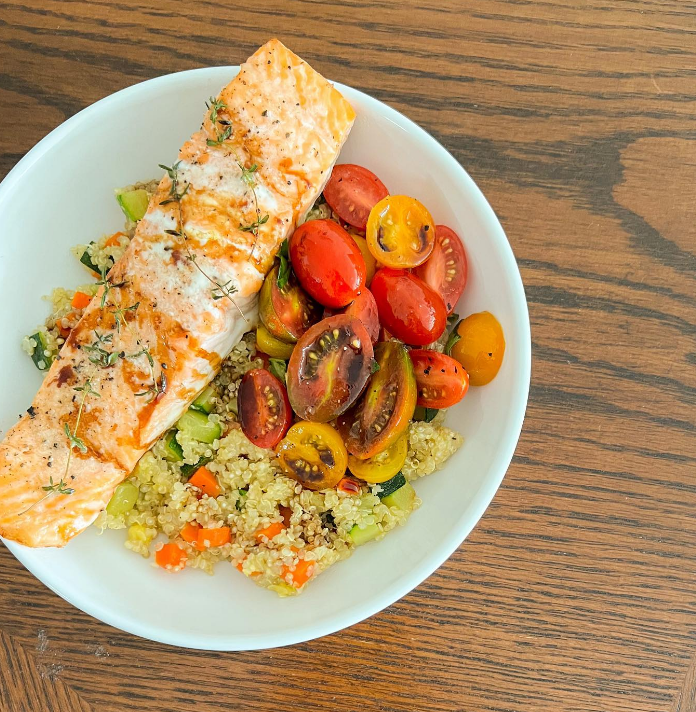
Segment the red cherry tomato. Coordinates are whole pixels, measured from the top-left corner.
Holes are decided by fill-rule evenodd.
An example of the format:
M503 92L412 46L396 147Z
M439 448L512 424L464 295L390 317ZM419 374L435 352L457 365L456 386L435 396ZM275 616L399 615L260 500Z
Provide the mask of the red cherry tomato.
M432 350L412 349L409 354L413 364L417 386L417 405L427 408L439 409L451 407L460 401L467 392L469 385L469 378L466 371L459 362L449 356Z
M279 380L265 369L253 369L245 374L240 384L238 395L239 418L242 429L247 438L255 445L262 448L274 448L284 436L291 424L292 413L286 390Z
M342 310L342 313L360 320L370 336L373 346L379 340L380 328L379 319L376 301L370 290L365 288L348 307ZM326 309L324 312L324 319L335 314L333 310Z
M300 226L290 238L289 251L291 262L296 275L305 291L324 307L341 308L353 301L364 286L366 277L366 266L360 250L355 241L342 227L332 220L323 219L310 221Z
M324 197L331 208L345 222L361 230L365 230L370 212L374 205L388 195L388 190L375 174L363 167L352 164L335 165L331 176L324 190Z
M371 284L371 289L377 304L380 322L394 337L408 344L420 346L429 344L437 340L445 330L447 314L445 305L442 297L418 277L409 272L387 268L378 270Z
M465 287L467 280L468 269L466 253L463 245L457 234L450 228L439 224L436 228L436 237L434 250L428 260L422 265L415 269L415 274L441 295L446 305L448 313L452 313Z

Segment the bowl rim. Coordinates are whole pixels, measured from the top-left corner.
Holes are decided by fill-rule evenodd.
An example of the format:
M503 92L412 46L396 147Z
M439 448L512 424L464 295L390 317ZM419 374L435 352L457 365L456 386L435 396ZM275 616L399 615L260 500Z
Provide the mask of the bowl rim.
M471 504L466 518L462 517L453 527L448 537L408 575L370 599L317 623L279 634L256 634L252 636L225 638L205 636L194 637L161 624L146 625L116 613L96 600L80 596L60 585L59 578L47 575L38 562L32 561L26 548L14 542L2 540L11 553L40 581L55 593L75 607L93 617L116 628L142 638L178 647L215 651L234 651L266 649L300 643L334 633L364 620L393 604L419 585L447 560L464 541L488 508L509 467L521 433L528 398L531 373L531 334L528 309L522 280L514 254L496 214L475 182L452 154L424 129L389 105L361 91L337 82L332 82L340 92L356 96L375 113L382 115L411 136L428 144L428 149L460 176L463 189L484 217L498 251L502 255L504 272L511 278L510 286L516 297L513 304L514 318L520 329L519 363L518 372L521 382L512 399L511 411L514 428L506 434L498 457L499 466L484 482ZM105 111L125 97L137 98L155 85L159 87L198 75L228 72L231 77L239 70L238 64L198 68L158 76L121 89L86 107L59 125L32 147L9 172L0 184L0 200L18 184L28 169L54 146L96 114Z

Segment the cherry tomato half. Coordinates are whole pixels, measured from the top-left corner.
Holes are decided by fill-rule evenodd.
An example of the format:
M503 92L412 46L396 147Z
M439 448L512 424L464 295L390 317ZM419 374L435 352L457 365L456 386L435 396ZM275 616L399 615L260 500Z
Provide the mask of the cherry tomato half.
M375 355L379 368L371 377L365 392L354 408L340 417L338 423L338 428L350 453L360 459L367 459L387 449L404 434L413 415L416 404L416 382L411 361L405 346L397 341L378 343L375 349Z
M470 384L474 386L486 385L496 376L502 364L505 350L505 339L501 325L490 312L485 311L473 314L460 321L451 334L448 344L448 351L468 372Z
M306 488L314 490L326 489L335 487L345 474L347 465L347 451L339 434L330 426L325 424L303 422L293 425L276 449L279 463L284 472L298 481Z
M353 317L341 314L324 319L307 331L295 348L289 362L287 376L289 399L293 409L302 419L317 422L327 422L347 410L359 397L370 375L373 359L373 348L369 334L361 322Z
M388 195L388 190L375 174L363 167L352 164L342 164L334 167L332 174L324 190L324 197L331 208L345 222L361 230L365 229L371 209L382 199Z
M366 237L369 249L378 262L389 267L405 269L416 267L426 261L433 251L435 240L435 229L433 220L427 209L416 199L401 195L384 197L372 210L367 224Z
M436 236L434 249L429 259L415 270L415 274L441 295L445 303L448 314L452 312L466 285L468 270L467 259L463 244L457 234L447 226L438 225L435 230Z
M408 454L408 435L404 434L385 450L367 459L359 459L352 455L348 455L348 467L355 476L369 483L375 484L385 482L393 477L402 469Z
M379 319L376 301L369 289L364 289L349 306L342 310L342 313L355 318L362 322L371 338L373 345L379 340L380 328ZM324 315L324 319L335 314L331 310L325 310Z
M433 350L414 349L409 352L414 368L418 392L417 405L427 408L437 409L448 408L459 402L467 392L469 385L469 378L467 373L460 363L451 357Z
M264 327L262 323L257 326L256 341L257 349L268 356L285 360L291 357L294 345L280 340L276 338Z
M407 271L382 268L376 274L370 287L377 304L380 322L394 337L412 345L427 345L437 340L442 334L446 326L447 313L442 297L418 277Z
M366 272L365 262L357 244L347 231L335 222L326 218L307 222L297 228L290 239L289 250L291 262L302 287L317 301L326 307L339 308L345 306L354 300L365 284Z
M290 276L288 283L281 290L277 283L279 265L275 265L265 278L259 297L259 316L261 321L272 336L285 342L294 343L308 329L310 325L318 320L319 313L317 306L300 287L294 275Z
M285 387L271 373L264 369L253 369L245 374L240 384L238 395L239 418L242 430L248 439L255 445L262 448L274 448L283 437L290 426L292 414Z

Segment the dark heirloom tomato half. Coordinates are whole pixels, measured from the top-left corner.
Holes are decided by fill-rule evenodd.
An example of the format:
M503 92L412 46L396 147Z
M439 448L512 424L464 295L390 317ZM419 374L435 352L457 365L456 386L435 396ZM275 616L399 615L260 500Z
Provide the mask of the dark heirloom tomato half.
M319 314L317 306L301 289L296 279L292 273L286 286L282 290L277 286L278 268L276 264L267 275L262 286L259 298L259 316L262 322L271 335L285 342L294 343L318 318Z
M290 426L292 414L285 387L271 373L264 369L254 369L245 374L240 384L238 395L239 418L242 430L248 439L259 448L274 448L283 437Z
M322 219L305 222L294 232L289 241L289 255L294 270L301 285L311 297L326 307L337 308L345 306L353 301L365 284L366 274L366 266L360 250L356 242L343 227L332 220Z
M276 448L279 463L284 472L295 479L308 489L317 490L335 487L345 474L347 465L347 451L339 435L330 425L304 422L295 424Z
M468 267L465 249L458 235L448 227L439 224L435 229L436 235L435 247L429 259L415 270L415 274L442 296L446 306L448 314L452 312L464 289L467 281Z
M384 197L371 211L366 230L367 245L378 263L395 268L413 268L425 262L432 252L435 240L435 232L433 220L427 209L416 199L401 195Z
M418 392L417 405L427 408L437 409L448 408L461 401L469 388L469 377L466 371L458 361L444 354L431 350L414 349L409 352L414 368Z
M372 376L364 394L356 406L339 419L338 428L343 437L349 452L360 459L367 459L388 448L405 432L412 417L416 406L416 381L414 376L412 363L405 345L395 341L378 343L375 349L375 356L380 367Z
M447 317L445 304L441 296L418 277L407 271L384 268L377 271L372 283L371 289L377 304L380 322L393 336L409 344L420 346L429 344L437 340L444 332Z
M354 318L341 314L323 320L308 330L297 344L290 359L287 374L289 400L295 413L302 419L317 422L328 422L349 408L360 395L370 375L373 359L373 349L369 334L361 322Z
M332 174L324 190L324 197L331 208L345 222L359 229L364 230L371 210L375 204L388 195L388 190L375 174L364 167L352 164L342 164L334 167Z
M365 327L374 345L379 340L380 327L377 306L373 295L368 289L364 289L349 306L341 312L347 315L358 319ZM324 319L337 313L331 310L324 310Z

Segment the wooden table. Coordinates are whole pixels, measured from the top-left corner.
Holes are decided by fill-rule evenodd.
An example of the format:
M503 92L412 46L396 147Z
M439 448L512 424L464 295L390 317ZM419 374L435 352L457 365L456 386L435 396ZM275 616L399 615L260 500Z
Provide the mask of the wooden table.
M293 648L240 654L206 654L169 648L132 637L87 617L44 588L4 548L0 552L0 708L3 712L92 710L101 712L257 710L263 712L484 711L681 712L696 710L696 424L696 2L685 0L348 0L226 2L153 0L26 0L0 3L0 169L3 175L39 139L79 109L125 86L161 74L200 66L238 63L269 37L277 36L329 77L356 86L396 107L435 135L471 173L497 211L519 260L531 311L534 359L530 404L517 454L499 493L472 535L440 570L398 604L349 630Z

